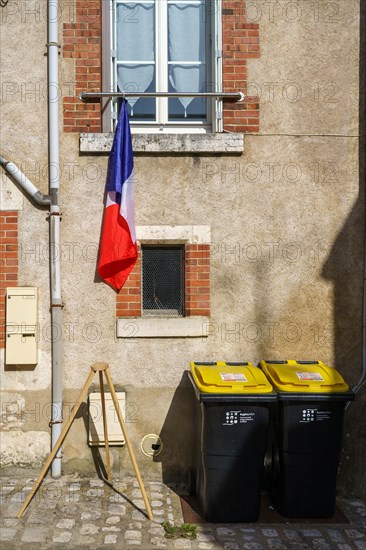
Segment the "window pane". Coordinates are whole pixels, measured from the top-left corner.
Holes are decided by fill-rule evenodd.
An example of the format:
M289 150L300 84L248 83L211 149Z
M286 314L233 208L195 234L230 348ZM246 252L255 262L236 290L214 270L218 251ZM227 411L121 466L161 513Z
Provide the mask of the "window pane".
M169 91L177 92L181 91L190 92L204 92L207 79L206 70L206 48L207 44L206 29L206 21L203 3L190 4L186 3L174 3L170 2L168 6L168 69ZM182 97L183 98L169 100L169 120L180 120L186 118L205 120L206 116L206 100Z
M203 92L206 91L205 80L205 65L196 66L182 65L175 65L169 65L169 92L184 91L190 92L195 91ZM202 98L183 97L181 98L169 98L168 102L169 116L170 121L179 120L190 119L205 120L207 109L207 98ZM181 83L178 90L172 83ZM198 83L198 88L194 85Z
M126 4L118 4L116 17L117 33L117 57L119 61L155 61L155 7L153 3L149 4L142 4L130 2Z
M196 4L188 4L179 3L175 4L170 2L168 6L168 60L175 62L183 61L190 62L205 61L206 40L204 7L202 3Z
M142 277L143 299L143 310L144 314L161 315L183 315L184 293L183 247L142 247Z
M117 67L118 92L122 92L155 91L155 65L136 65L130 64L126 65L122 64ZM148 98L128 97L128 104L129 114L131 121L136 120L155 120L155 116L156 102L155 98ZM147 88L144 87L148 81Z

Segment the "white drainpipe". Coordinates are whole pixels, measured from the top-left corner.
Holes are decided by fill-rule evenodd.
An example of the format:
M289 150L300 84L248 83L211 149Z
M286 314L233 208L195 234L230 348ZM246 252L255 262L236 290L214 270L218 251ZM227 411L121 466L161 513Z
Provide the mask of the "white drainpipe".
M51 198L50 215L50 266L51 300L52 346L52 409L51 432L51 443L53 448L62 431L62 339L60 335L63 329L62 320L62 308L60 262L60 224L59 179L60 168L59 155L59 101L58 60L59 49L58 38L58 0L48 0L48 112L49 122L48 126L49 136L49 189ZM52 478L59 478L61 474L61 449L57 454L51 466Z
M38 189L21 171L14 163L0 156L0 164L12 179L21 186L34 201L40 205L49 207L50 211L49 243L50 247L50 276L52 343L52 407L51 430L51 444L53 448L62 431L62 337L62 308L60 262L60 214L59 191L59 174L60 170L59 155L59 95L58 72L58 53L59 49L58 40L58 0L48 0L48 40L47 44L48 58L48 142L49 164L49 195L43 195ZM58 479L61 475L61 450L59 450L51 466L52 477Z

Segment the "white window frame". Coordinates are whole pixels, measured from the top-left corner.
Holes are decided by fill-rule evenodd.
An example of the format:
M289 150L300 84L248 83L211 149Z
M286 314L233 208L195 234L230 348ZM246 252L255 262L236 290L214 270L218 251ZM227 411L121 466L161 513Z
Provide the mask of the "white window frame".
M132 117L130 120L132 133L154 133L158 134L193 133L214 133L223 131L222 116L222 99L206 100L211 102L211 109L209 109L207 121L192 121L168 122L168 98L157 98L157 122L135 122ZM103 35L102 72L102 87L103 91L117 92L117 80L116 76L117 68L115 41L116 31L114 25L114 10L116 5L126 3L126 0L107 0L102 2ZM212 0L213 9L211 11L211 32L212 40L211 49L208 53L207 58L211 65L212 91L222 93L222 0ZM117 99L102 101L103 131L110 132L114 130L117 116ZM167 38L158 33L158 25L166 28L167 8L166 1L162 10L163 1L156 0L158 6L157 15L159 20L156 26L156 43L158 52L165 52L161 43ZM168 62L166 56L160 57L161 62L156 64L156 73L157 91L168 91L167 70L162 71L160 67L166 67Z

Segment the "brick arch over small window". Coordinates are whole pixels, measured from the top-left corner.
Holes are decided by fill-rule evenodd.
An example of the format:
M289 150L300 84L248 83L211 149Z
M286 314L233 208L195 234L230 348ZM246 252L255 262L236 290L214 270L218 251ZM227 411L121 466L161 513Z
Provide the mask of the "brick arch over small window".
M73 5L75 9L69 11L69 21L63 24L63 57L73 64L74 79L67 94L63 99L64 132L102 132L101 101L84 104L77 98L81 91L94 92L102 91L102 0L76 0ZM247 61L260 56L259 39L259 25L248 21L246 9L247 4L246 0L222 0L223 65L223 91L247 91ZM224 129L233 132L259 132L259 96L249 96L239 104L224 102Z

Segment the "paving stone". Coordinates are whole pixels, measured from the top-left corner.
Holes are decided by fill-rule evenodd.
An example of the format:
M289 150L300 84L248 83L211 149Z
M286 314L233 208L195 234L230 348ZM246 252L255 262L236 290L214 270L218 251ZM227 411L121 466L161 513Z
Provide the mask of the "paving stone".
M151 502L151 506L154 507L159 507L163 506L163 502L158 500L152 500Z
M12 503L2 508L1 512L1 516L4 518L12 518L16 517L19 511L20 507L18 503Z
M17 518L4 518L2 522L4 526L5 527L9 527L14 526L18 524L20 520Z
M355 547L356 545L357 550L366 550L366 541L362 540L355 540L354 543Z
M167 541L164 537L154 536L152 538L151 536L150 542L152 545L157 546L160 548L165 548L168 546Z
M240 550L240 545L234 542L225 542L224 545L224 550Z
M24 530L21 540L21 542L34 543L40 543L45 542L47 536L49 531L49 529L45 527L26 527Z
M318 530L312 529L302 529L301 532L304 537L314 538L322 536L321 535L321 534Z
M30 524L49 524L49 518L47 514L45 514L44 510L43 510L36 509L31 511L27 519L27 523Z
M341 543L343 544L338 544L337 547L339 550L352 550L352 548L349 544L345 544Z
M112 525L116 524L120 522L120 517L116 516L112 516L107 518L105 523L108 525Z
M248 542L244 544L243 548L246 550L263 550L263 548L264 548L262 544L257 542Z
M212 534L204 533L198 533L197 536L197 540L201 542L210 542L215 540L215 538Z
M81 526L80 533L82 535L89 535L96 534L98 533L100 529L99 527L95 525L90 523L86 523Z
M23 492L18 492L11 496L9 500L10 502L15 503L24 503L26 496L25 492L21 491Z
M88 512L83 512L81 515L81 519L82 521L89 520L97 520L101 517L102 513L98 511L86 511Z
M126 529L124 536L126 540L130 540L134 539L138 540L142 538L142 532L137 530L132 530L128 529L127 531Z
M61 519L56 525L57 528L64 529L71 529L73 528L75 524L75 520L74 519L64 518L65 519Z
M126 502L126 497L121 494L115 493L109 497L109 501L113 503L118 502Z
M114 504L110 504L108 507L108 511L109 513L114 514L125 515L126 513L126 506L122 504L118 504L116 503Z
M287 548L287 546L279 539L270 539L270 537L267 541L268 547L269 549L274 550L286 550Z
M105 536L104 540L104 544L116 544L117 542L117 535L111 534L109 534Z
M235 535L235 531L232 529L224 527L220 527L216 529L217 533L217 534L220 538L230 536L230 537Z
M192 542L188 540L184 539L177 539L173 541L174 543L174 547L180 549L188 549L192 548Z
M145 510L145 505L143 500L141 499L135 499L134 497L133 502L134 506L142 509Z
M139 520L146 519L144 514L143 512L138 510L134 510L132 513L132 519Z
M198 544L198 548L201 550L211 550L214 546L214 544L213 543L205 542L199 542Z
M301 541L301 538L299 534L296 530L288 529L284 529L284 533L286 536L290 541L294 541L296 542Z
M17 532L17 530L13 528L1 528L0 531L0 541L3 542L8 541L12 541L14 538Z
M66 532L61 532L53 537L53 542L56 543L66 543L70 542L72 535L73 534L68 531L64 531Z
M335 529L327 529L328 534L330 538L334 541L339 542L344 542L344 537L340 531Z
M345 529L345 532L349 538L355 539L362 538L364 537L363 533L355 529Z

